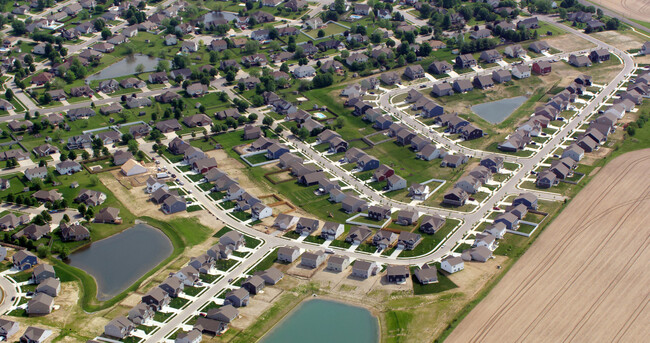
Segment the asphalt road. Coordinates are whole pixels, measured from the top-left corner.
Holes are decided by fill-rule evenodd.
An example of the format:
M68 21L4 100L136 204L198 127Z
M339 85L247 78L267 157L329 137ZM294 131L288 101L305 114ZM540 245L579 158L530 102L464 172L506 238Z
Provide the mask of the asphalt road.
M13 286L15 285L3 276L0 276L0 290L2 293L2 303L0 303L0 313L5 313L10 310L14 302L12 299L18 294L18 290Z
M442 213L448 216L463 220L461 227L451 235L446 245L442 248L427 256L410 259L389 260L394 264L420 264L439 259L447 255L450 249L493 207L503 198L509 194L515 194L521 191L516 187L520 180L530 174L537 164L547 157L557 145L575 129L581 125L585 117L594 111L598 105L615 92L617 87L633 69L635 65L633 59L626 53L564 25L555 23L553 19L548 17L542 17L541 20L553 23L572 33L590 41L601 47L608 49L622 59L624 67L600 93L570 122L545 145L540 151L530 158L520 158L516 160L523 166L476 211L472 213ZM264 240L263 246L250 258L228 275L208 292L176 316L163 328L150 338L146 342L157 342L161 340L181 323L191 316L223 287L227 285L225 280L239 275L248 268L267 251L278 246L287 245L296 246L302 249L312 249L316 246L269 235L253 229L232 218L214 206L210 200L189 179L185 178L186 188L191 189L194 196L217 218L236 229ZM398 208L414 208L412 206L393 201L382 196L303 143L294 139L289 138L290 142L309 157L333 172L372 200ZM389 262L387 258L352 252L337 250L338 253L357 259L373 260L384 263ZM380 106L390 109L394 109L388 100L393 94L381 97ZM449 212L436 209L416 207L418 211L429 213ZM423 128L408 119L409 116L400 116L411 125L421 131Z
M624 65L623 69L572 121L557 134L533 157L519 160L523 167L504 185L495 192L479 210L469 214L453 213L449 216L463 220L462 226L450 237L446 246L427 256L410 259L389 260L394 264L420 264L439 259L448 254L450 248L458 241L493 207L508 194L518 193L517 185L521 179L527 175L574 129L581 125L584 118L595 110L598 105L615 92L616 88L634 68L634 62L629 55L617 49L563 25L555 24L568 31L608 49L622 58ZM265 240L262 246L258 251L201 296L178 314L160 330L150 337L146 342L159 342L183 322L193 315L208 301L227 285L227 280L238 276L251 266L269 250L282 245L296 246L302 249L312 249L316 246L269 235L253 229L232 218L214 206L204 193L187 178L183 177L186 184L185 188L191 190L196 199L205 205L209 212L228 225L240 231ZM342 173L341 169L300 141L290 139L293 145L315 160L358 189L371 199L395 207L402 208L410 206L392 201L379 195L368 187L347 173ZM349 256L356 259L372 260L384 263L390 261L384 257L372 256L365 254L337 250L337 253ZM171 165L162 159L162 163L170 169ZM440 211L426 208L423 212ZM552 22L548 17L541 20Z

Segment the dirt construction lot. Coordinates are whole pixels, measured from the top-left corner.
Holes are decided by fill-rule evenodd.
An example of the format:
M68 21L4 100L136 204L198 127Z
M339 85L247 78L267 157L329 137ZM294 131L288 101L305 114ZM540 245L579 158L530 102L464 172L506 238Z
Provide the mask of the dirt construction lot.
M568 206L544 232L490 293L458 326L448 338L447 342L505 342L524 341L547 342L575 341L590 342L626 342L645 341L650 333L650 314L648 285L650 281L647 264L650 259L650 225L650 181L647 177L647 171L650 167L650 149L621 155L609 163Z
M628 18L644 21L648 21L648 18L650 18L650 3L646 0L601 0L595 3L612 10Z

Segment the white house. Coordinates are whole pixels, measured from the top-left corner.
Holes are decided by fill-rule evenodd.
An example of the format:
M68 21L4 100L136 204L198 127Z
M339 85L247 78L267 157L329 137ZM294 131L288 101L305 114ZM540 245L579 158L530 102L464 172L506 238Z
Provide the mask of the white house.
M57 164L56 165L56 170L59 174L64 175L70 175L75 173L81 171L82 168L80 164L74 161L64 161Z
M296 68L295 68L293 72L294 76L297 78L301 78L314 76L315 72L314 68L310 66L300 66Z
M268 206L263 204L260 202L261 203L256 203L251 207L252 219L255 220L260 220L264 218L268 217L272 215L272 208Z
M481 186L481 184L480 180L472 176L468 175L463 177L457 182L455 186L463 190L468 193L472 194L476 193Z
M161 182L160 182L152 177L148 177L150 178L147 181L147 186L145 192L149 194L153 193L158 190L158 189L163 188L167 191L168 187L165 183Z
M531 67L523 64L520 64L515 66L512 69L512 75L518 79L527 78L531 76Z
M506 232L506 228L505 224L501 223L496 223L485 230L483 231L490 234L496 238L499 239L503 238Z
M563 158L569 157L570 158L577 162L579 162L584 156L584 151L581 147L576 144L571 144L570 146L565 149L561 156Z
M478 247L482 246L486 247L492 251L495 247L495 241L496 237L491 234L487 233L481 233L476 235L476 238L473 245L474 247Z
M340 236L344 231L344 226L343 224L331 222L327 221L328 222L325 222L321 230L321 232L320 236L325 239L327 240L329 239L333 240Z
M459 271L464 269L464 263L462 258L458 257L448 256L448 257L441 261L441 269L451 274L452 274Z

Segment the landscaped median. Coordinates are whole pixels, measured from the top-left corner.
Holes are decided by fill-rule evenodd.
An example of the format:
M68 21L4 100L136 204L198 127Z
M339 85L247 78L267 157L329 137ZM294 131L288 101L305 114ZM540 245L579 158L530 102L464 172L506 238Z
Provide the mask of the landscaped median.
M97 285L93 277L84 271L69 265L58 259L51 259L58 276L62 282L77 281L80 283L79 305L85 312L94 312L111 307L123 299L130 294L138 290L144 281L181 255L185 248L191 246L198 244L206 239L210 230L194 220L182 219L176 219L166 222L149 217L141 217L140 219L150 225L162 231L170 240L173 246L173 250L169 257L162 261L154 268L145 274L129 287L111 299L103 302L97 300Z

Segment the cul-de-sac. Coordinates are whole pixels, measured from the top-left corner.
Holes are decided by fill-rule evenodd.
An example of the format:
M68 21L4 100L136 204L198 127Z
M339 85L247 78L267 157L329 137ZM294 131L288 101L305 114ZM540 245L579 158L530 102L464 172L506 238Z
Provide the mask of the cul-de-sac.
M643 0L117 0L0 0L0 340L11 342L192 343L205 342L260 343L555 342L639 342L647 339L650 215L650 5Z

